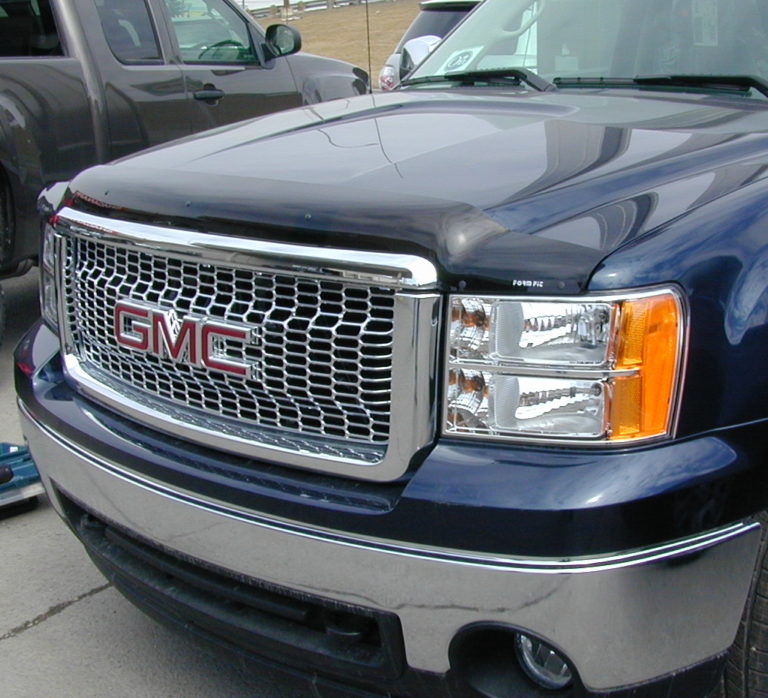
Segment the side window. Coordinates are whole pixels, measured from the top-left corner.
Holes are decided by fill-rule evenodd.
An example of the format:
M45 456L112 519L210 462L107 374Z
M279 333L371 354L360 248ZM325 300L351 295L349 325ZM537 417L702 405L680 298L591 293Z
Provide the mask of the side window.
M257 60L246 21L224 0L164 0L168 8L182 58L185 63L250 63Z
M62 49L50 5L50 0L0 0L0 57L51 56L62 55Z
M96 5L105 37L112 53L120 61L127 64L160 62L161 56L160 49L145 0L96 0Z

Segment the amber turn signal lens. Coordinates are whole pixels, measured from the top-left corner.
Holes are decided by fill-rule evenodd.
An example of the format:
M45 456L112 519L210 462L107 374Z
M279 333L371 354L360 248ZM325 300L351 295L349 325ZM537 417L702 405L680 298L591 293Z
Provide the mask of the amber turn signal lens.
M614 378L609 420L611 441L646 438L670 433L681 364L683 316L679 298L670 291L621 302L619 331L617 338L615 370L631 372Z

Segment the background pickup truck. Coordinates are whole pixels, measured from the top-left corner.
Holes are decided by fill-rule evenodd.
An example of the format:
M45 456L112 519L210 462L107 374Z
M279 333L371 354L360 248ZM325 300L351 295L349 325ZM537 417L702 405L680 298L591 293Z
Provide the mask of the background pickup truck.
M68 179L87 166L112 160L146 147L220 125L282 109L366 92L367 73L344 62L305 54L292 55L301 47L297 31L280 25L265 32L250 16L224 0L0 0L0 277L22 273L35 261L39 240L39 227L34 209L39 192L50 182Z

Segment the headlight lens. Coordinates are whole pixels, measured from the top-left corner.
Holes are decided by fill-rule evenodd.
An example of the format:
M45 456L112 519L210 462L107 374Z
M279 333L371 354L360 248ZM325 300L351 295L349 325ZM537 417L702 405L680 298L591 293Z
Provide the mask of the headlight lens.
M679 382L685 323L681 298L673 288L612 298L535 300L498 297L452 296L448 362L447 360L445 430L449 434L480 437L552 439L566 441L624 441L658 437L671 433Z
M57 257L55 231L50 223L45 223L43 230L41 253L40 292L41 313L44 320L55 329L58 325L58 301L55 280L56 258Z

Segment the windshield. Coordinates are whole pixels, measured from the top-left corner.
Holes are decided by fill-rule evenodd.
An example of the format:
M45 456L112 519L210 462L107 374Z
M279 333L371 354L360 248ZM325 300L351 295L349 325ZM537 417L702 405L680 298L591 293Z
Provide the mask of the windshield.
M551 82L579 78L630 78L654 75L747 75L768 80L768 1L757 0L485 0L425 61L411 76L416 79L477 71L498 71L505 68L526 68Z
M416 37L430 35L443 37L466 16L471 6L467 5L462 9L441 8L437 9L423 10L418 14L401 39L396 50L399 52L407 41Z

